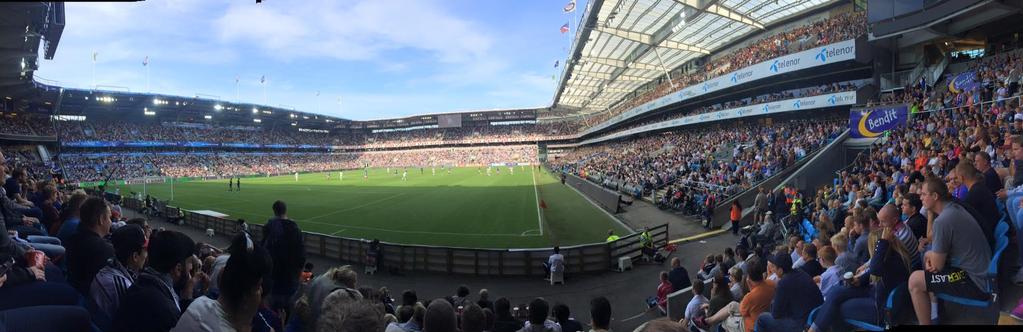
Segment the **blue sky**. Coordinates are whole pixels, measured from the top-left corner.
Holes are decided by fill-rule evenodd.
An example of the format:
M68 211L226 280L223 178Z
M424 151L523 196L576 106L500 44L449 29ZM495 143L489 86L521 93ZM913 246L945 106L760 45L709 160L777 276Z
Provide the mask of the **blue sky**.
M426 113L549 105L556 85L550 76L561 71L552 67L567 56L570 34L559 34L561 25L584 14L585 2L580 1L575 15L561 12L568 0L471 1L467 0L313 0L305 1L265 0L259 6L252 0L170 0L133 3L66 3L67 23L54 60L42 60L36 77L56 81L65 86L86 88L93 84L92 52L98 52L95 79L100 88L146 92L147 73L142 60L149 55L150 91L164 94L217 96L223 100L265 104L260 76L267 75L266 94L270 105L284 105L298 110L362 120ZM235 76L240 80L235 98Z

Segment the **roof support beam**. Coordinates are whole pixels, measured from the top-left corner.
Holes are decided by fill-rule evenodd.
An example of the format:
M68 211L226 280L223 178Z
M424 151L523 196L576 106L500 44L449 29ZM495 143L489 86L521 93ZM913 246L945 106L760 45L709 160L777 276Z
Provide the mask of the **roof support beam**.
M607 58L591 57L583 57L584 62L585 61L620 68L625 68L647 70L655 70L660 71L664 69L658 65L635 62L629 63L623 60Z
M758 29L764 30L764 25L760 22L723 5L718 4L719 0L675 0L675 2L691 7L701 11L711 13L725 18L737 22L752 26Z
M655 40L653 35L650 35L632 31L608 27L599 27L595 30L625 39L641 43L647 45L663 47L706 54L711 52L698 46L677 42L673 42L669 44L662 43L663 39L659 40Z

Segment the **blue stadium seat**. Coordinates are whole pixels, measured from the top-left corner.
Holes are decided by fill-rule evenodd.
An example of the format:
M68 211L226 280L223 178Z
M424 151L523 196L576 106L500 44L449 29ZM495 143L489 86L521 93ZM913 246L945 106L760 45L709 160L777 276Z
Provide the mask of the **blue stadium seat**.
M885 331L887 327L892 326L894 321L908 296L907 283L903 283L892 289L887 298L885 305L884 312L882 316L885 317L885 321L881 323L885 326L881 326L870 323L852 319L842 319L845 323L854 327L855 329L869 331ZM820 306L812 310L808 316L806 326L809 327L812 323Z
M1007 222L1006 223L1006 218L1003 217L1001 221L996 226L994 234L997 239L1006 235L1009 229L1009 226Z
M817 236L817 232L814 226L808 219L804 219L802 223L803 233L803 238L806 243L810 243Z

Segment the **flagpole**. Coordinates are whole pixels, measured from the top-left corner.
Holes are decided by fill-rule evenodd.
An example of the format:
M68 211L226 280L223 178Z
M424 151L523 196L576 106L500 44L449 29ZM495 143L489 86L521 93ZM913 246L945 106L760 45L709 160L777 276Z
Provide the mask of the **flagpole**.
M147 93L151 93L150 82L150 68L147 63L145 67L146 67L147 74L146 72L147 85Z

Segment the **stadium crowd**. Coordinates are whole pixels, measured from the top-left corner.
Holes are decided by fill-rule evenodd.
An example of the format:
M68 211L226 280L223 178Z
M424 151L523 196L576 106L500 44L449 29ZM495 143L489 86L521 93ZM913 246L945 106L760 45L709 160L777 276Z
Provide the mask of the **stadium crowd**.
M0 325L5 331L296 331L411 331L467 332L478 331L582 331L584 324L572 318L568 306L539 298L514 307L507 297L493 299L485 288L473 299L467 286L459 286L453 296L421 300L414 289L403 290L399 299L393 299L387 287L373 287L359 282L358 274L350 265L331 267L314 276L312 264L306 261L303 235L295 222L289 219L287 205L279 200L272 205L274 215L266 223L261 234L249 234L243 226L225 249L195 241L182 232L154 228L145 218L124 219L117 204L79 190L68 192L58 189L55 183L29 177L18 167L7 177L8 167L0 151L0 178L7 178L0 191L0 228L7 235L0 238L0 257L5 263L0 278ZM607 298L597 296L590 301L588 322L594 331L607 331L611 322L611 305Z
M963 315L939 309L933 295L939 295L944 306L987 303L1000 293L999 281L1023 282L1019 214L1023 183L1023 111L1020 107L1017 78L1008 73L1021 71L1017 56L988 57L969 66L980 73L975 87L946 92L927 85L907 87L897 94L882 97L879 103L908 103L916 106L908 123L860 154L852 165L838 173L832 185L825 185L806 195L789 186L775 192L759 192L754 208L754 224L744 231L737 247L707 258L695 276L717 290L733 289L732 293L714 290L709 300L695 290L681 323L704 331L719 325L744 326L747 331L774 331L846 329L853 323L883 327L909 323L932 324ZM1023 321L1023 301L1009 315ZM997 317L970 317L973 321L996 324ZM743 322L731 321L741 315Z
M682 110L678 112L672 112L614 129L617 131L621 131L661 122L692 116L700 115L718 111L743 107L757 104L766 103L789 99L815 96L832 93L848 91L854 91L861 86L854 82L841 82L813 87L798 89L766 94L745 98L738 100L725 102L689 110Z
M294 128L281 128L245 126L216 126L205 124L174 122L157 122L143 123L119 121L88 120L83 122L60 122L62 142L100 141L105 142L133 142L138 141L161 142L186 142L235 143L269 145L277 144L385 148L410 147L446 144L464 144L529 142L570 138L579 128L571 123L555 123L500 125L454 128L426 128L411 130L380 131L372 133L362 131L329 133L301 132Z
M31 136L54 136L54 128L49 124L51 123L46 117L41 115L11 114L6 114L0 113L0 134Z
M839 135L845 120L828 116L816 119L791 121L769 125L758 124L737 124L701 129L669 132L637 139L599 144L575 149L560 158L555 166L610 188L639 198L663 187L667 187L667 193L659 198L658 205L696 214L713 210L713 204L749 188L797 161Z
M701 67L684 74L672 74L672 83L665 79L656 86L616 105L607 111L594 116L586 120L589 125L596 125L624 112L648 102L731 71L787 54L798 52L822 45L855 38L866 33L866 18L864 12L850 12L837 15L760 39L732 52L710 60Z
M278 175L299 172L317 172L375 167L457 167L481 165L489 165L495 163L534 163L537 159L537 146L522 145L518 146L502 146L471 148L438 148L396 151L376 151L353 153L149 153L62 154L61 160L68 178L73 181L100 181L111 175L113 179L133 179L151 176L182 177L216 177L258 175Z

